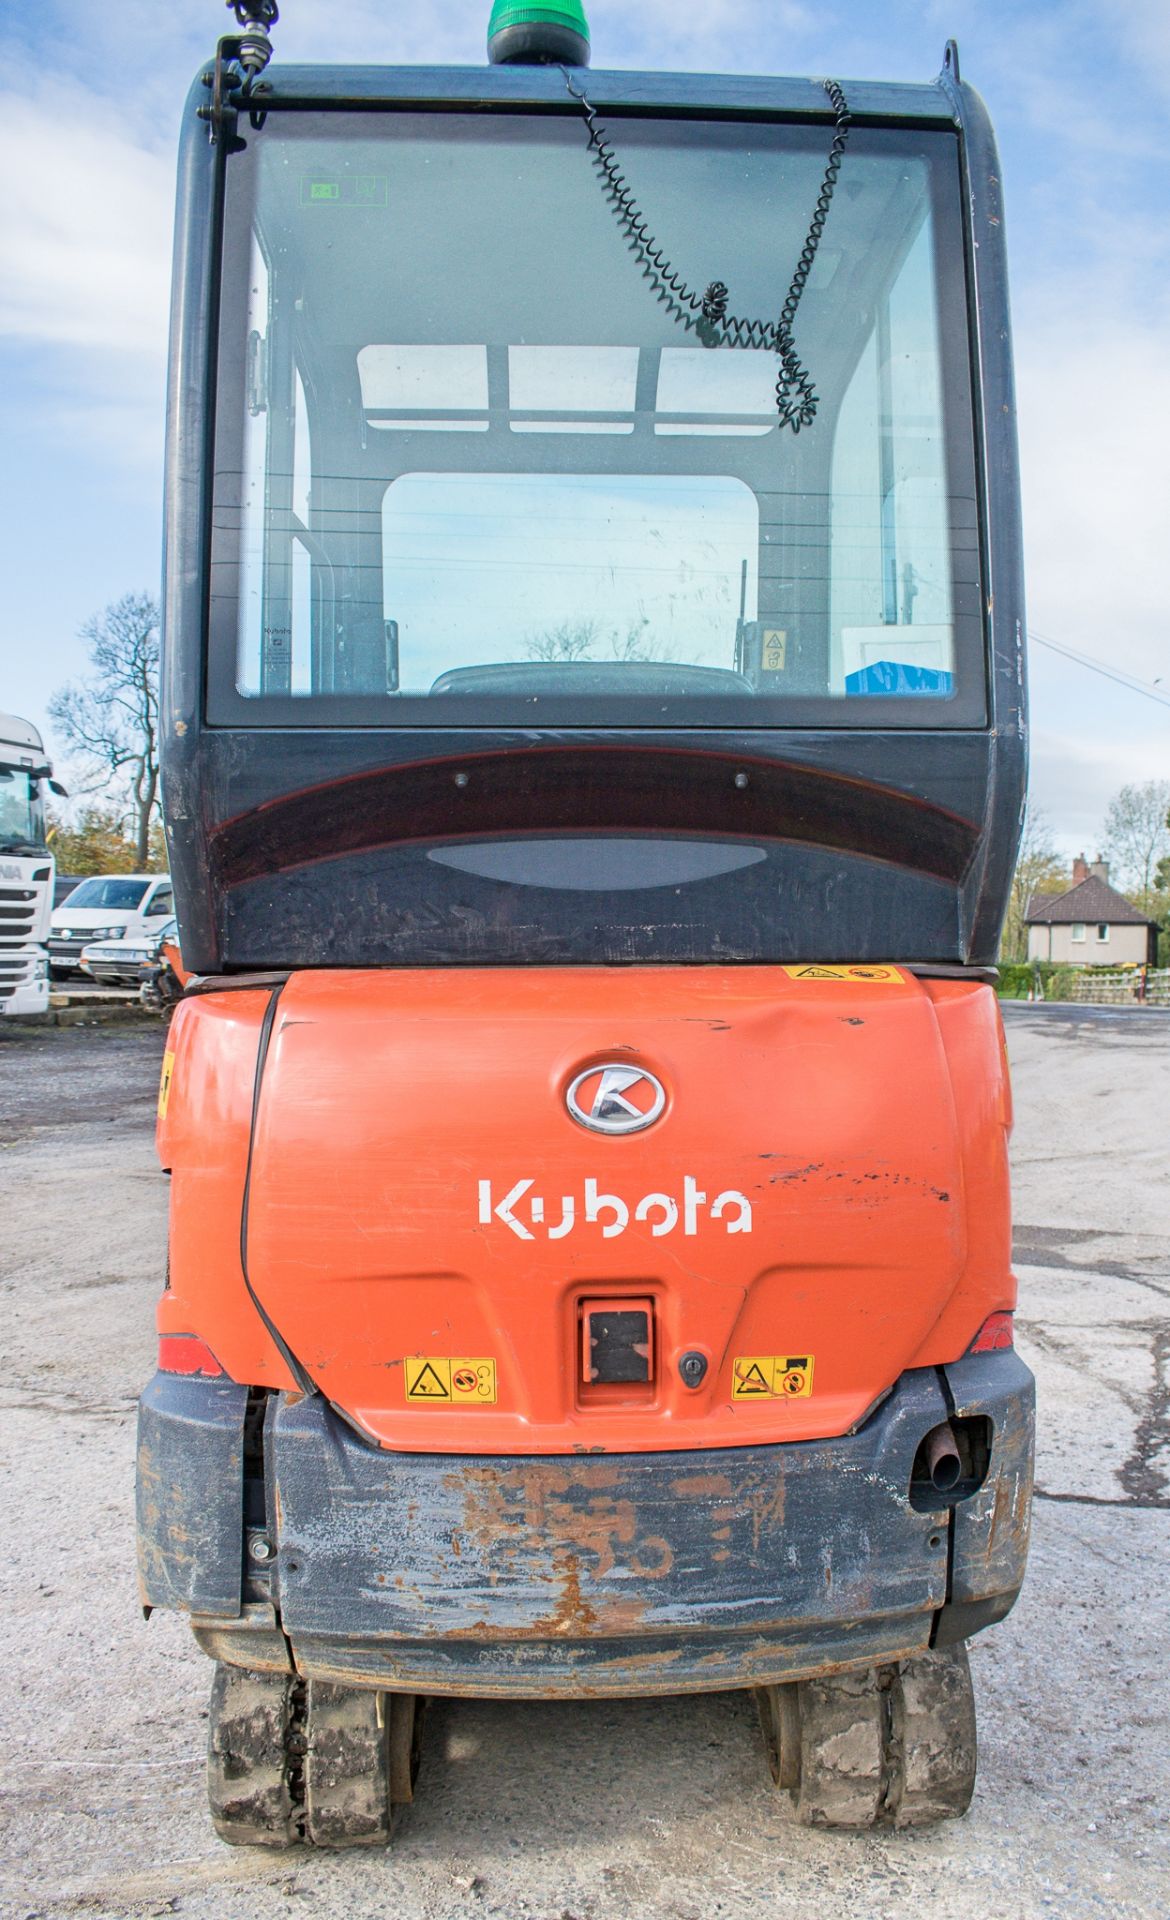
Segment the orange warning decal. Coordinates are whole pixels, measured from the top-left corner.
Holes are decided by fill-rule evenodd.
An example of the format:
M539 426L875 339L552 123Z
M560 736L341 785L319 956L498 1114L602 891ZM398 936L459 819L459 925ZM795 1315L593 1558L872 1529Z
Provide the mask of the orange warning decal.
M173 1051L167 1050L164 1055L158 1100L158 1118L165 1118L167 1112L176 1056Z
M495 1404L497 1397L497 1375L495 1359L412 1356L405 1361L404 1374L407 1400L409 1404L447 1407Z
M813 1390L814 1356L792 1356L742 1357L733 1361L732 1396L735 1401L770 1398L794 1399L811 1397Z
M854 984L887 985L903 984L906 977L900 969L892 966L875 964L834 965L812 963L800 966L786 966L781 970L791 978L803 982L842 982Z

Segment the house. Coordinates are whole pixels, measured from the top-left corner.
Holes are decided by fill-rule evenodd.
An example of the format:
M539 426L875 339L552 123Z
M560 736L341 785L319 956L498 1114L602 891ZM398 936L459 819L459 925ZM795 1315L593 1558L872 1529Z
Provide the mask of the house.
M1029 960L1082 966L1156 965L1158 925L1109 884L1109 864L1102 860L1088 864L1083 854L1074 863L1072 889L1058 894L1035 894L1026 911Z

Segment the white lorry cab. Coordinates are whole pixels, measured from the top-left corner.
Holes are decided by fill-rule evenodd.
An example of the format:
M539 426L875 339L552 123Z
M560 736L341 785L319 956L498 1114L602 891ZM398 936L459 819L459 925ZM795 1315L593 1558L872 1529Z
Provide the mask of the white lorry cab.
M0 711L0 1019L47 1012L49 1001L47 941L54 893L54 862L46 841L43 788L52 780L40 733L27 721Z

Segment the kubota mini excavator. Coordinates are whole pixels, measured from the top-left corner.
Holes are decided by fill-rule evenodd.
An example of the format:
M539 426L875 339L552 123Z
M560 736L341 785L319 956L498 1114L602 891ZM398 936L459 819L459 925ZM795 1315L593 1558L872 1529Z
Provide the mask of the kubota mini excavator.
M270 66L273 0L238 0L235 31L196 83L183 124L169 430L164 691L166 816L188 984L170 1032L158 1140L171 1185L169 1276L159 1309L159 1369L141 1400L138 1515L144 1604L182 1610L213 1660L210 1805L224 1840L278 1846L382 1843L414 1787L422 1700L440 1694L563 1697L754 1689L774 1776L809 1823L915 1825L964 1810L975 1782L974 1707L964 1642L1008 1613L1022 1580L1031 1500L1032 1378L1012 1348L1007 1071L992 970L1015 855L1025 778L1023 619L1013 389L998 165L988 119L953 50L930 86L594 71L579 0L497 1L483 70Z

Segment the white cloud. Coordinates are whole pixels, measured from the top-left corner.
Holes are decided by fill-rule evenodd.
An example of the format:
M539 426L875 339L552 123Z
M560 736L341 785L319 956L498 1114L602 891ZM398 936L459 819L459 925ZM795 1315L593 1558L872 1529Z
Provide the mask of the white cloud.
M1165 425L1170 419L1170 312L1119 312L1091 280L1070 280L1035 304L1017 334L1030 618L1041 631L1149 681L1170 673L1170 454Z
M1031 290L1020 306L1017 336L1029 622L1037 631L1151 684L1160 677L1170 690L1170 454L1165 431L1170 414L1170 302L1153 307L1126 298L1124 253L1144 247L1143 229L1136 223L1111 235L1119 259L1117 275L1089 260L1079 272ZM1033 655L1033 793L1049 814L1065 853L1095 849L1110 798L1128 781L1170 777L1170 710L1038 649Z
M777 34L795 36L826 32L826 12L801 0L694 0L686 7L673 0L586 0L595 62L600 67L647 65L657 68L700 67L715 70L751 66L765 37L774 44ZM333 0L302 0L295 13L289 7L275 35L281 59L369 60L393 63L484 62L490 0L451 0L442 7L422 5L412 14L386 7L383 0L352 0L341 10Z
M31 95L11 90L0 93L0 176L6 183L0 202L0 335L81 349L104 349L157 359L165 353L173 203L173 170L168 147L138 144L130 132L133 117L115 117L94 97L67 83L45 81Z
M1123 758L1112 740L1093 737L1091 727L1069 734L1041 733L1033 740L1031 785L1034 801L1046 814L1062 853L1069 856L1082 851L1092 854L1099 850L1104 819L1109 803L1123 784L1170 778L1170 723L1162 730L1134 732L1127 740Z
M1132 57L1140 62L1148 80L1162 92L1170 95L1170 11L1165 0L1125 0L1124 6L1118 7L1115 0L1101 0L1100 10L1108 25L1120 31L1123 43Z
M586 0L596 64L601 68L634 66L771 70L778 45L795 44L807 36L817 36L825 49L848 38L830 10L809 0L689 0ZM278 62L405 64L483 64L491 0L424 0L409 10L375 0L298 0L285 8L273 36ZM67 29L60 37L60 58L91 85L102 89L105 75L120 75L131 49L140 48L145 69L137 83L151 102L172 113L198 63L212 55L217 34L230 29L230 20L218 18L216 0L182 8L181 17L163 17L155 0L118 0L116 5L77 7L77 0L46 0L69 17Z
M761 52L766 43L770 61L778 41L788 40L788 57L783 63L785 71L800 71L799 47L810 35L825 36L828 23L823 9L817 11L798 0L704 0L685 8L673 0L593 0L588 9L598 65L643 63L653 68L687 68L714 71L761 69ZM623 53L620 62L606 51L620 45Z

